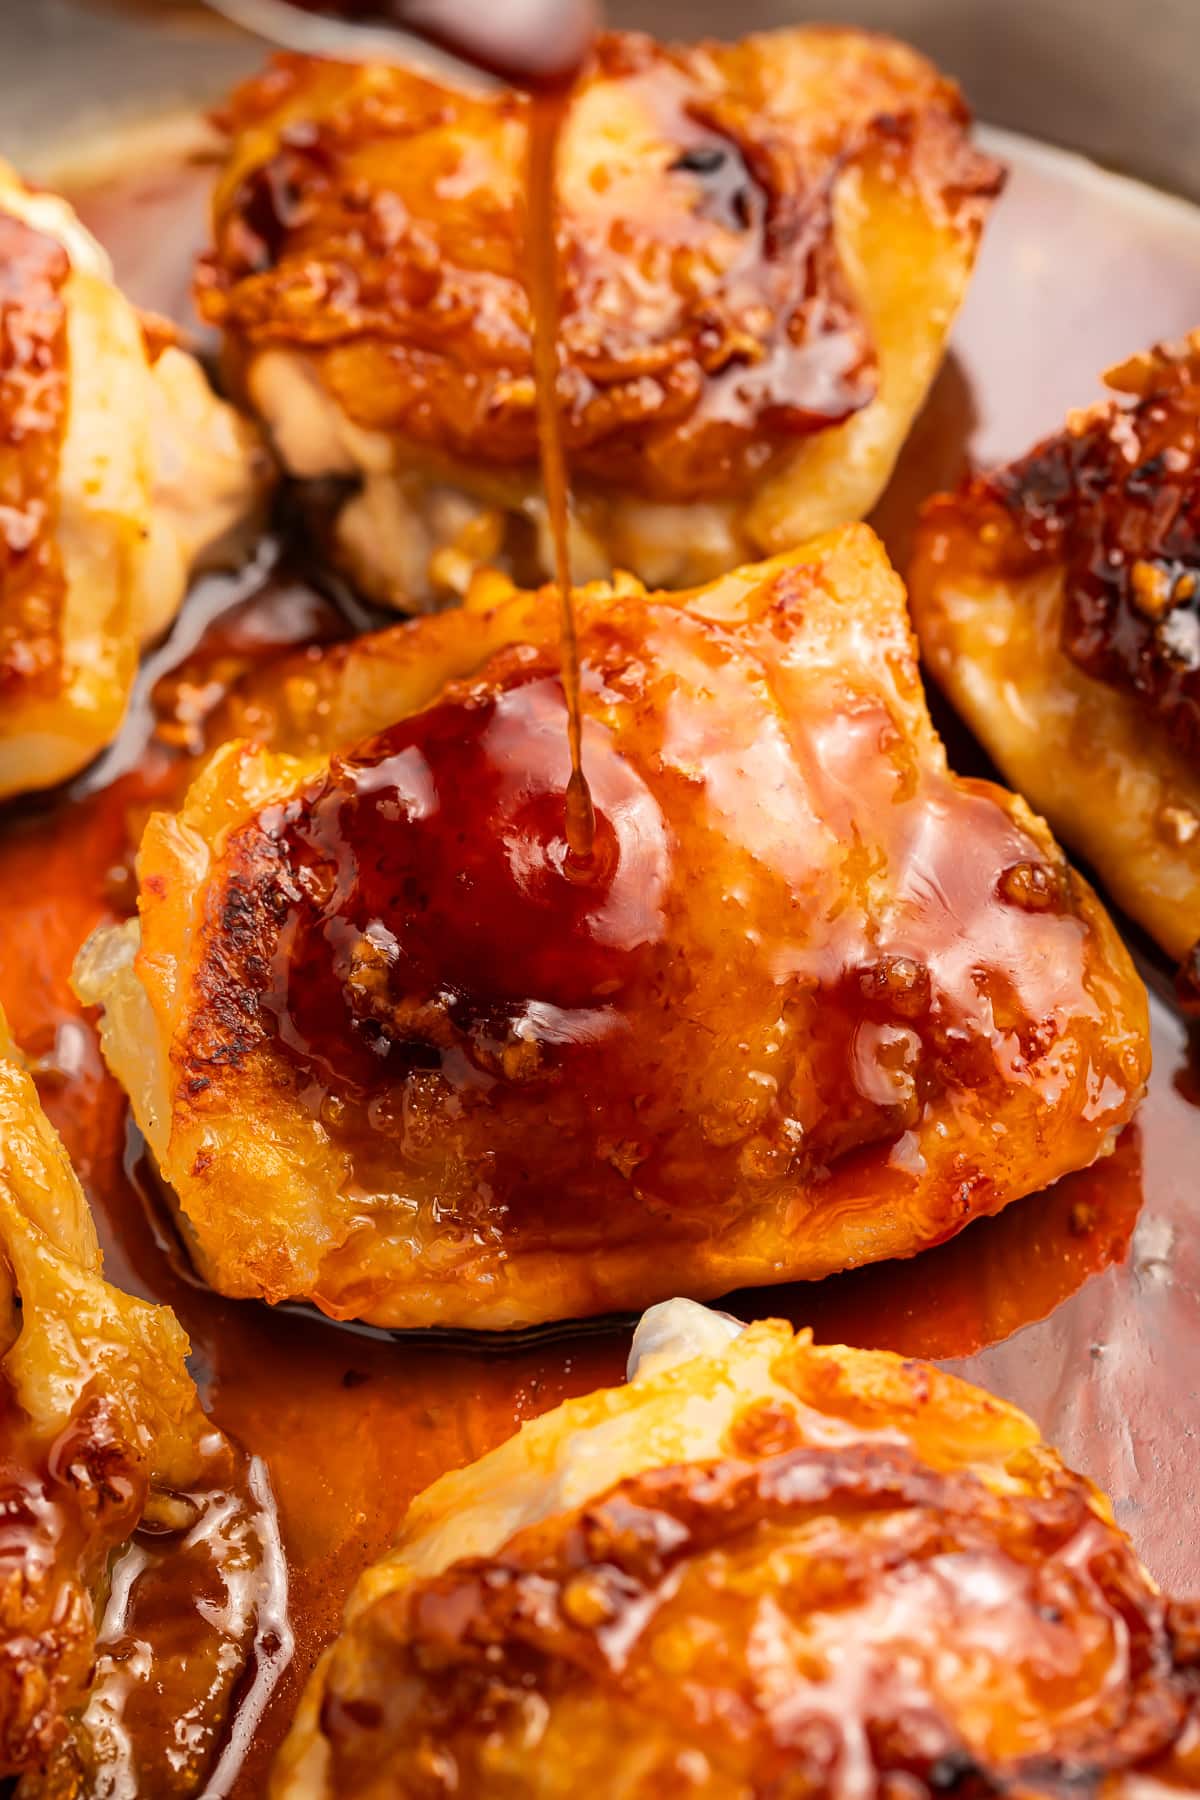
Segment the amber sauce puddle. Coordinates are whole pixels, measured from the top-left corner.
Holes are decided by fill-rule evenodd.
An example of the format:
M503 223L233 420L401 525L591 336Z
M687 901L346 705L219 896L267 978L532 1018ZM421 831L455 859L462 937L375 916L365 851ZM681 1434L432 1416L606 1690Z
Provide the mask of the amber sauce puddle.
M296 1654L265 1715L233 1793L256 1797L316 1655L335 1631L352 1580L393 1541L409 1500L441 1472L472 1459L563 1398L621 1378L629 1331L612 1327L487 1348L388 1337L221 1298L199 1283L164 1221L120 1091L103 1070L94 1031L69 993L69 966L89 930L133 911L130 852L150 808L174 804L187 749L221 690L291 647L341 636L363 624L284 563L197 585L170 639L144 671L141 696L110 759L62 794L0 810L0 995L96 1209L112 1280L175 1307L193 1343L193 1369L216 1420L270 1468L288 1563ZM788 1316L820 1337L938 1357L1025 1406L1073 1462L1110 1491L1155 1575L1178 1592L1200 1589L1200 1551L1179 1495L1191 1492L1200 1422L1200 1236L1194 1228L1194 1167L1200 1155L1200 1087L1184 1027L1168 1003L1169 974L1149 956L1156 1065L1146 1106L1109 1161L1022 1202L909 1264L883 1265L809 1286L742 1293L730 1303L744 1316ZM950 357L877 520L900 555L918 499L956 474L968 454L1014 455L1094 392L1097 370L1141 344L1194 326L1200 282L1200 215L1145 205L1026 146L993 224ZM179 311L182 269L199 243L206 167L142 158L131 172L73 196L141 304ZM987 772L965 733L948 733L953 764L965 773Z

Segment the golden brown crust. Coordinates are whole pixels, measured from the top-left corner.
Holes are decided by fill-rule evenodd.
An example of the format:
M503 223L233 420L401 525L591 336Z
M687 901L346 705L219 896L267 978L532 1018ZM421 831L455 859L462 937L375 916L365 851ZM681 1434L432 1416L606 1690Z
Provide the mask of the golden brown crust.
M415 1797L516 1792L541 1764L557 1718L570 1720L578 1782L594 1793L702 1792L711 1795L840 1794L855 1767L859 1792L904 1794L1052 1792L1135 1769L1170 1751L1200 1693L1200 1676L1177 1656L1166 1607L1121 1535L1095 1517L1085 1485L1064 1471L1049 1493L996 1496L971 1473L936 1473L901 1446L867 1443L835 1450L806 1446L761 1459L675 1466L625 1481L592 1504L519 1533L492 1559L463 1562L378 1601L357 1621L353 1656L333 1656L319 1723L331 1753L329 1783L340 1799L400 1791ZM638 1783L618 1788L605 1782L605 1764L639 1738L647 1749ZM540 1793L572 1792L550 1781Z
M875 351L835 250L831 199L838 182L869 153L972 241L1000 178L996 166L968 146L962 97L920 57L886 38L819 29L748 39L738 46L663 47L637 34L603 36L576 98L563 145L563 415L566 444L577 474L664 499L741 492L779 450L864 408L876 393ZM465 96L402 70L357 70L286 57L234 94L226 115L234 152L215 204L216 244L198 272L201 308L244 353L273 345L302 347L319 360L320 379L352 420L448 457L511 466L535 463L536 436L524 246L525 113L514 96Z
M662 1280L703 1295L911 1252L1104 1152L1136 1103L1146 1072L1144 996L1109 923L1038 821L1002 790L950 776L924 707L900 590L870 532L858 528L689 596L646 595L632 583L581 591L586 763L601 824L596 881L571 885L556 872L567 749L550 596L509 595L489 610L443 615L308 661L280 683L310 697L318 742L303 762L227 745L197 783L179 819L152 820L140 851L141 947L89 953L80 991L107 1006L106 1051L134 1098L209 1278L232 1292L308 1296L333 1313L392 1323L511 1325L661 1299Z
M975 477L924 507L909 575L911 603L926 662L1009 778L1098 873L1113 897L1179 959L1200 939L1200 476L1200 337L1174 349L1160 347L1108 374L1109 385L1132 401L1108 401L1070 416L1065 428L1009 467Z
M1133 397L1132 405L1111 401L1072 416L1063 432L1047 439L1013 465L973 479L949 502L933 502L926 514L935 531L940 507L952 507L982 544L981 571L1001 581L1019 580L1049 563L1061 567L1064 583L1061 634L1063 650L1084 673L1132 695L1187 756L1200 751L1200 336L1192 342L1177 349L1160 347L1108 373L1108 386Z
M2 209L0 200L0 706L13 704L15 695L51 695L61 682L60 629L66 583L56 539L58 471L67 413L68 380L67 314L63 290L71 268L65 251L56 240Z
M474 1465L444 1478L413 1504L395 1552L360 1581L341 1637L316 1672L274 1774L275 1800L376 1800L398 1791L422 1800L453 1794L652 1800L654 1796L907 1800L953 1791L966 1796L1120 1793L1165 1771L1193 1786L1200 1665L1195 1606L1165 1601L1145 1574L1101 1494L1067 1469L1016 1409L927 1365L810 1341L776 1322L754 1325L719 1350L695 1348L701 1324L676 1302L629 1385L568 1402Z
M256 433L212 393L198 364L168 340L160 322L141 318L114 284L107 256L60 196L28 187L0 160L0 798L54 785L77 772L116 735L130 693L141 647L164 631L183 598L191 568L202 558L239 554L232 533L265 494L270 472Z

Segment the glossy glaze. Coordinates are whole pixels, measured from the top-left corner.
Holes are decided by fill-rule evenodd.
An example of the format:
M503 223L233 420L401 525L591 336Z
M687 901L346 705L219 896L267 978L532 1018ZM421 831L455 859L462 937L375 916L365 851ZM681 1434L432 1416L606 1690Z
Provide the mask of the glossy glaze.
M663 1793L726 1798L802 1791L818 1800L857 1794L1091 1790L1110 1774L1115 1796L1165 1767L1195 1788L1200 1606L1162 1602L1093 1487L1065 1468L1026 1416L980 1389L895 1354L816 1346L777 1320L729 1336L721 1316L676 1299L638 1329L629 1384L559 1406L490 1456L441 1480L415 1502L393 1554L365 1574L348 1603L346 1630L314 1679L276 1770L275 1800L380 1799L398 1789L427 1799L496 1788L613 1800Z
M595 839L583 877L572 861L565 783L567 714L559 681L546 667L526 670L499 697L453 701L389 731L334 765L326 779L283 813L275 839L283 863L320 902L312 912L302 911L280 945L265 1002L281 1038L336 1092L349 1084L372 1094L403 1069L439 1068L452 1041L477 1044L480 1066L502 1076L506 1053L486 1040L506 1035L503 1017L535 1000L566 1015L617 999L637 973L640 952L663 936L661 902L670 858L661 816L646 787L618 757L606 733L589 732L589 761L597 802Z
M1090 861L1111 893L1174 957L1189 958L1180 982L1194 1008L1200 932L1200 793L1195 754L1200 737L1200 490L1197 449L1200 354L1187 344L1130 358L1108 381L1134 395L1132 403L1109 402L1070 414L1064 429L1015 462L970 479L922 508L909 575L910 604L929 669L1013 782L1049 818L1073 851Z
M335 1652L321 1708L321 1730L332 1754L328 1790L347 1800L484 1792L499 1779L550 1796L670 1793L724 1800L796 1787L815 1796L964 1787L990 1793L1027 1782L1034 1792L1127 1774L1172 1754L1200 1694L1199 1615L1185 1605L1174 1614L1137 1567L1131 1548L1094 1515L1083 1483L1048 1471L1025 1494L991 1495L973 1472L936 1472L896 1445L802 1446L803 1427L769 1403L734 1425L728 1459L666 1468L623 1481L598 1500L522 1530L492 1557L467 1560L374 1603Z
M285 1582L273 1502L262 1466L228 1441L204 1414L185 1366L187 1340L169 1310L132 1297L105 1281L93 1216L0 1013L0 1655L0 1777L28 1776L21 1789L60 1796L105 1793L191 1794L215 1780L228 1740L264 1703L290 1653Z
M604 35L572 98L561 153L563 285L559 403L572 472L666 500L743 493L785 449L866 409L878 391L877 350L835 243L835 190L845 168L872 168L969 260L1001 172L969 145L962 97L928 65L898 45L848 33L794 32L717 52L665 48L638 34ZM499 475L529 472L538 454L524 205L527 103L512 93L479 96L440 87L403 69L362 71L290 57L235 92L227 109L232 149L216 194L214 245L200 267L199 304L243 371L268 349L314 356L321 385L358 426L398 435L407 461L420 454L480 461Z
M1136 697L1152 725L1162 724L1173 744L1193 758L1200 742L1200 337L1193 348L1146 353L1109 372L1108 385L1129 398L1072 414L1064 432L1039 444L1017 463L977 478L945 505L963 509L985 546L988 574L997 581L1018 581L1047 566L1061 567L1064 587L1060 637L1064 651L1084 673ZM938 511L934 502L926 529L937 530Z
M327 734L306 764L253 745L226 744L192 785L179 812L149 825L138 858L140 938L115 933L80 960L79 989L104 1008L104 1054L130 1094L205 1274L223 1293L314 1302L333 1315L391 1327L440 1324L504 1329L646 1305L663 1297L662 1258L683 1290L705 1298L743 1281L809 1277L929 1247L1039 1185L1103 1156L1138 1102L1147 1070L1144 994L1109 922L1041 825L998 787L954 777L929 726L899 581L861 525L685 596L646 595L633 581L578 590L589 762L599 827L586 881L568 859L562 797L569 765L550 596L485 588L462 612L412 622L296 667L296 679L328 694ZM453 678L407 718L398 695L449 655Z
M443 1469L469 1461L562 1397L621 1377L628 1332L599 1333L491 1354L389 1339L220 1299L199 1286L163 1218L136 1151L126 1163L124 1107L66 985L70 961L89 928L131 906L127 851L149 805L171 796L171 744L214 697L208 654L228 673L221 633L177 676L167 672L202 620L229 596L210 587L197 594L175 644L155 665L166 714L148 747L149 708L143 705L109 770L56 804L7 810L0 839L0 983L18 1038L38 1060L42 1096L70 1146L98 1211L112 1279L175 1305L193 1340L195 1371L220 1423L266 1458L280 1502L297 1639L295 1661L269 1709L236 1792L245 1800L260 1793L270 1751L288 1725L302 1677L334 1630L352 1579L396 1537L407 1500ZM963 1371L1023 1404L1065 1455L1109 1489L1154 1573L1177 1593L1200 1585L1195 1536L1178 1495L1191 1491L1200 1406L1195 1379L1200 1313L1192 1173L1200 1144L1197 1086L1186 1036L1152 962L1155 1071L1139 1124L1106 1165L1067 1180L912 1263L734 1299L736 1311L812 1319L822 1340L883 1344L910 1354L965 1359ZM1176 336L1192 325L1199 259L1181 226L1035 156L1019 162L956 338L957 351L915 436L883 522L900 552L914 501L959 472L966 447L991 461L1015 455L1056 424L1101 369L1155 335ZM121 273L143 300L173 309L186 285L179 273L201 228L196 196L209 178L203 168L147 172L83 197L88 218L117 252ZM239 613L240 640L305 638L330 615L295 590Z

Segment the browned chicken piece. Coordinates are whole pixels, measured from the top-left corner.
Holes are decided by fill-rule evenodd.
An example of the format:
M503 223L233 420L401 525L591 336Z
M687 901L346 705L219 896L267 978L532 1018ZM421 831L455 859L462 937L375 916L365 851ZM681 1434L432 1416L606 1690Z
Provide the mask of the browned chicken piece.
M218 752L176 815L151 819L138 858L141 921L94 938L76 969L77 991L104 1009L103 1044L172 1191L201 1269L220 1291L316 1305L388 1326L507 1327L646 1304L677 1288L703 1296L913 1253L1107 1151L1138 1101L1148 1069L1145 993L1106 915L1024 803L994 786L953 777L927 715L901 586L868 528L855 527L689 594L648 594L631 578L580 590L585 766L598 814L596 854L585 880L565 860L563 796L569 767L553 598L484 581L465 607L299 661L277 689L275 748L235 741Z
M744 1330L686 1302L670 1302L642 1321L626 1386L567 1401L472 1466L443 1477L413 1503L394 1552L359 1581L340 1637L318 1667L275 1768L271 1800L430 1800L469 1795L472 1800L625 1800L926 1799L939 1793L1166 1797L1174 1786L1200 1786L1200 1605L1163 1599L1094 1486L1067 1469L1018 1410L932 1367L883 1353L812 1345L810 1334L768 1321Z
M182 600L192 568L224 547L232 531L259 508L268 484L270 463L254 429L212 393L196 360L138 314L115 286L106 254L58 196L28 189L0 162L0 798L63 781L90 761L118 732L143 645L164 631Z
M1200 332L1186 346L1156 349L1109 373L1107 383L1121 396L1070 416L1064 430L1009 467L973 479L926 506L911 571L911 604L927 664L1008 777L1093 866L1114 898L1178 960L1200 940L1200 351Z
M264 1478L206 1417L186 1367L188 1341L171 1311L122 1293L105 1281L94 1223L85 1197L0 1015L0 1781L17 1775L17 1800L136 1794L167 1800L208 1791L234 1707L253 1682L252 1652L266 1672L268 1620L276 1655L285 1655L280 1552Z
M575 488L574 564L581 580L627 567L652 586L690 585L866 514L879 494L939 363L1002 172L968 143L968 114L957 89L916 53L884 36L808 27L723 45L665 46L637 34L602 36L572 104L560 152L562 307L560 411ZM236 92L226 111L231 154L214 199L215 246L199 268L199 306L224 331L229 363L295 476L352 478L359 486L337 523L338 554L369 593L408 610L460 591L473 566L497 559L528 585L551 573L537 452L526 241L527 104L510 93L459 93L400 68L359 68L286 57Z

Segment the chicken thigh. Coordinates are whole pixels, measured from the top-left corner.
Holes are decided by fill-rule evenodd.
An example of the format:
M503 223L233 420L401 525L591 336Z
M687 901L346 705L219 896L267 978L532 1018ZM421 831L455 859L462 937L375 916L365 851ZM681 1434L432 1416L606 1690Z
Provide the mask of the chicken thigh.
M682 1301L657 1308L638 1328L628 1385L567 1401L473 1465L443 1477L412 1504L395 1551L359 1580L341 1636L319 1664L275 1769L271 1800L384 1800L384 1796L618 1800L764 1800L802 1794L812 1800L927 1800L937 1793L1162 1795L1200 1781L1200 1607L1160 1596L1096 1489L1065 1467L1018 1410L934 1368L883 1353L822 1346L774 1321L746 1328Z
M165 630L183 597L192 567L220 550L235 527L259 508L268 485L269 462L254 429L212 393L196 360L172 342L161 321L144 321L114 285L108 258L61 198L28 189L0 163L0 798L54 784L77 772L117 735L142 646Z
M212 1285L229 1294L311 1300L331 1314L389 1325L511 1326L646 1304L681 1286L700 1297L913 1253L1109 1150L1140 1096L1148 1068L1144 991L1106 915L1024 803L995 786L952 776L925 708L901 586L869 529L858 526L689 594L648 594L631 578L578 593L584 708L583 755L597 816L595 855L583 874L566 856L563 795L570 769L553 597L482 580L465 607L298 661L256 711L257 738L219 749L175 815L152 818L139 851L140 921L93 938L75 972L79 995L103 1008L103 1045L175 1197L186 1237Z
M936 369L972 268L981 227L1002 174L968 142L966 107L954 86L903 44L859 32L810 27L750 38L736 45L663 46L635 33L603 36L571 102L559 153L562 295L560 409L575 493L574 562L578 579L627 567L652 586L688 585L866 514L879 494ZM513 94L454 91L402 68L346 66L290 57L235 92L225 112L231 152L214 201L214 247L199 269L199 306L225 334L229 370L267 424L284 464L297 477L335 477L354 485L335 526L337 553L366 592L408 611L459 592L472 567L502 557L515 577L535 583L551 572L539 471L526 242L528 104Z
M1013 465L975 478L926 506L911 570L912 609L928 666L1004 771L1096 870L1117 901L1177 959L1188 956L1200 937L1200 418L1200 338L1134 358L1106 378L1120 397L1072 415L1063 429Z

